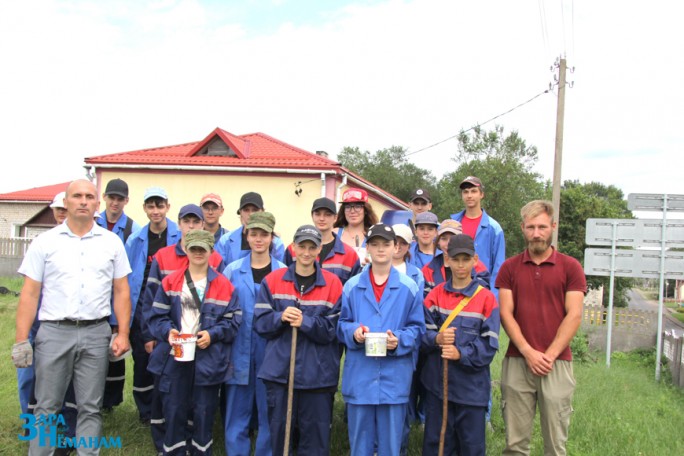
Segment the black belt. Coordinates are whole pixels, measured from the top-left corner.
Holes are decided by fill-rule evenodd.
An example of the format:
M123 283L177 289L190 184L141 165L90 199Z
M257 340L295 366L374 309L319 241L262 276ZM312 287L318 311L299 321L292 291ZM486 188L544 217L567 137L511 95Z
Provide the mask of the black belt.
M97 324L108 321L110 317L103 317L99 319L87 320L74 320L70 319L60 320L49 320L43 321L40 323L50 323L62 325L75 326L79 327L82 326L88 326Z

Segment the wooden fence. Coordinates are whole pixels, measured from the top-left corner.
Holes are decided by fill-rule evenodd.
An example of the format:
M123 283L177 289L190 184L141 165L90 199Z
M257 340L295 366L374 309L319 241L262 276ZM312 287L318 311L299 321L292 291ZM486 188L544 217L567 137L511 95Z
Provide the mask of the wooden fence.
M657 313L652 311L645 311L626 308L613 308L613 324L611 345L612 351L628 351L638 348L655 347L657 331ZM583 312L582 329L588 336L590 346L595 349L606 350L607 326L607 309L599 305L585 305Z
M6 238L0 238L0 276L12 276L17 274L17 271L32 240L33 239L17 238L12 239Z
M679 334L675 334L665 331L663 339L663 356L668 360L668 364L672 377L673 384L679 386L680 388L684 388L684 337L680 331Z

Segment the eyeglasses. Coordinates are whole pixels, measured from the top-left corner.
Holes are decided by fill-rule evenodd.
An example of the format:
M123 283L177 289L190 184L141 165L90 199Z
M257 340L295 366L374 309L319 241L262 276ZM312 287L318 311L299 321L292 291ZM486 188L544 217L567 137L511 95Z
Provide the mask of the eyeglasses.
M364 204L362 203L345 203L345 205L344 209L349 212L360 211L364 208Z

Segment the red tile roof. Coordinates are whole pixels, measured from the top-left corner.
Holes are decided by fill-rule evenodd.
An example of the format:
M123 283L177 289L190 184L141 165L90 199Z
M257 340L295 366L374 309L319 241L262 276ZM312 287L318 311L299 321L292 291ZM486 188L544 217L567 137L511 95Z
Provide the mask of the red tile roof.
M47 202L52 202L54 197L60 192L65 191L70 182L63 183L23 190L2 194L0 194L0 201L11 201L34 202L38 202L42 203Z
M340 169L340 165L335 161L298 148L263 133L255 133L236 136L224 130L217 128L204 139L198 142L119 153L89 157L85 159L85 163L89 165L115 164L130 165L147 165L204 166L258 168L309 169ZM217 136L235 152L236 156L221 156L193 155L201 150Z

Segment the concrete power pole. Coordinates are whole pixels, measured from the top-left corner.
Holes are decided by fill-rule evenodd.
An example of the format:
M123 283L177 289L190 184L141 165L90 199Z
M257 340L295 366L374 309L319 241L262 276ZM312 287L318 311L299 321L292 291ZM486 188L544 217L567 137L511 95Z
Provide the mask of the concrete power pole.
M566 60L562 58L555 63L559 71L558 83L557 121L556 126L555 152L552 195L552 201L555 211L554 218L557 228L553 233L552 243L557 249L558 245L558 233L560 209L560 193L561 179L562 157L564 118L565 92L566 82Z

